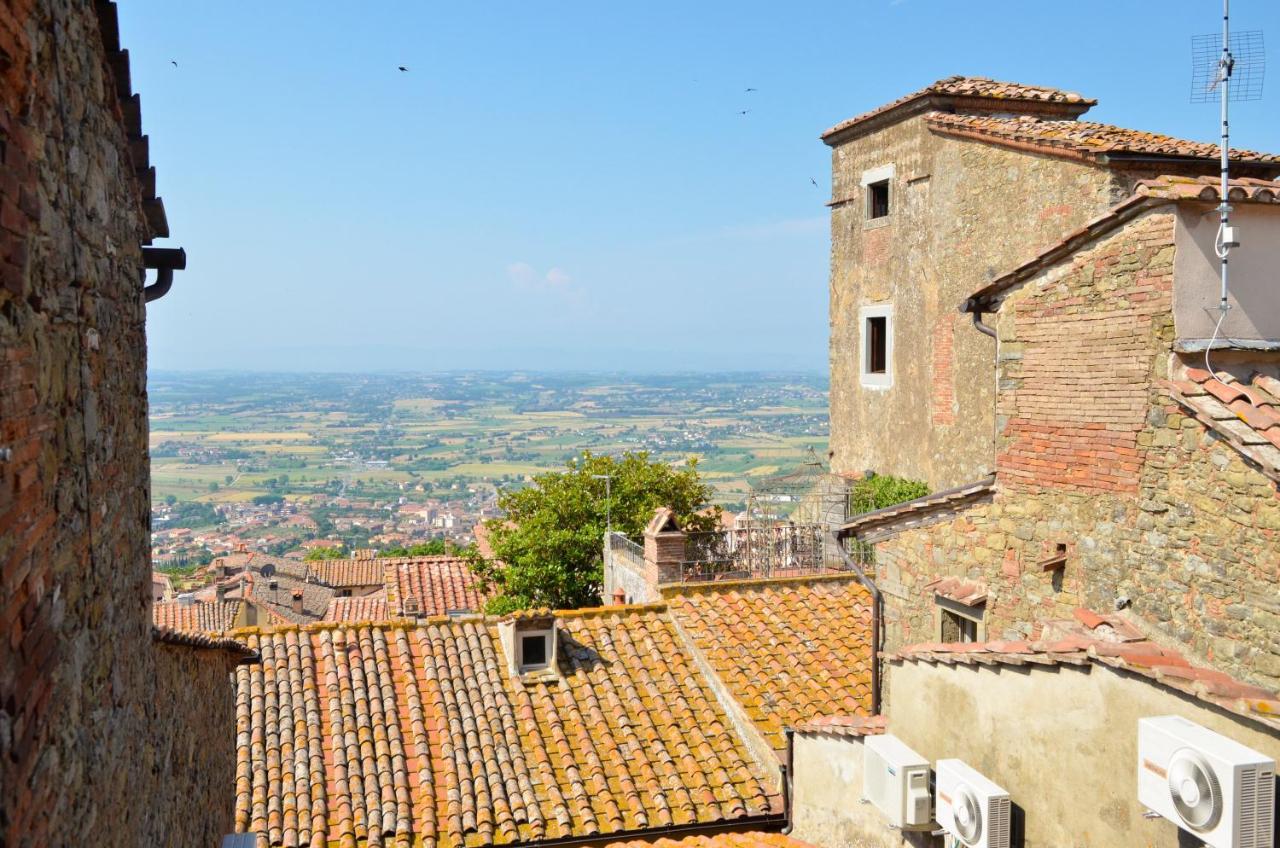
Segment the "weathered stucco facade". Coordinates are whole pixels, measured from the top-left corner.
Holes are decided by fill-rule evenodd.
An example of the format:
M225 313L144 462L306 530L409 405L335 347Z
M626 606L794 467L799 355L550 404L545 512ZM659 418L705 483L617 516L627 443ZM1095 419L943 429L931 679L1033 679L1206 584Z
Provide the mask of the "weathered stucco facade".
M1280 732L1126 672L1097 665L1034 667L930 664L907 662L890 665L890 730L930 761L952 757L964 760L1010 793L1014 809L1015 834L1022 833L1022 848L1137 848L1180 848L1195 843L1169 821L1145 819L1136 788L1138 719L1152 716L1179 715L1271 757L1280 759Z
M831 442L833 471L847 473L867 470L921 480L936 490L968 482L993 470L994 342L973 329L958 307L969 293L1099 213L1128 192L1133 178L1105 167L937 135L920 114L834 147L830 305ZM881 388L861 385L861 308L885 304L893 307L892 386ZM892 164L889 216L868 221L860 181L864 171Z
M208 844L211 834L230 829L230 798L196 809L211 784L170 759L180 747L195 752L200 763L230 757L224 736L234 717L211 679L228 677L227 655L215 650L214 675L187 680L156 661L150 612L148 423L141 245L158 232L143 139L130 141L125 111L138 105L128 97L127 59L115 47L115 9L113 3L20 1L0 7L0 416L0 668L0 840L8 846ZM211 777L226 794L225 767Z
M1275 481L1173 401L1163 383L1180 364L1173 352L1174 215L1170 206L1158 207L1037 274L1006 295L995 320L1001 341L997 485L993 496L909 529L886 524L859 535L876 541L877 573L885 595L887 648L937 639L940 608L928 583L940 577L960 577L986 588L984 605L978 608L988 639L1019 639L1036 635L1041 622L1068 617L1073 608L1124 609L1156 638L1182 645L1222 670L1264 687L1280 687L1280 542L1280 498Z

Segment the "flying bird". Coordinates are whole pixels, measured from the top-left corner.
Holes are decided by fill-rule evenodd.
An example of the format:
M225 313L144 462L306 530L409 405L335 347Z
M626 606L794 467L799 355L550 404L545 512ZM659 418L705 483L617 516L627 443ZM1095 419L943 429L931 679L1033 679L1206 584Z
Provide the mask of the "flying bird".
M747 109L748 110L742 110L737 114L744 116L748 114L751 110Z
M178 62L177 64L176 60L171 60L171 64L175 67L178 67Z
M755 92L759 90L755 88L746 88L745 91L747 93Z
M811 183L814 187L818 187L818 184L815 179L811 177Z
M401 65L402 66L398 66L398 70L401 72L408 72L409 69L405 66Z

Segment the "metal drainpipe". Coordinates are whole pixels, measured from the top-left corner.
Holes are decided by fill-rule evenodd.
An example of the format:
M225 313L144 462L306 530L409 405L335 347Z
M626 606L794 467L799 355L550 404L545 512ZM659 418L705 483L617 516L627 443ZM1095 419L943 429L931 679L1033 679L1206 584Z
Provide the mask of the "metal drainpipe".
M170 290L173 280L173 271L186 269L186 255L184 249L142 247L144 269L157 269L157 278L155 283L144 286L145 303L149 303L162 297Z
M984 311L978 303L972 298L965 301L960 311L971 313L974 328L993 339L998 338L996 330L988 325L984 324L981 319Z
M794 763L794 730L788 726L785 730L786 748L786 762L784 766L783 780L785 825L780 831L784 834L790 834L793 828L793 819Z
M873 599L872 618L872 661L871 665L872 675L873 715L879 715L881 711L881 682L879 653L881 641L882 594L873 581L869 579L861 567L850 555L833 532L828 532L831 541L849 567L855 572L863 586L871 593Z

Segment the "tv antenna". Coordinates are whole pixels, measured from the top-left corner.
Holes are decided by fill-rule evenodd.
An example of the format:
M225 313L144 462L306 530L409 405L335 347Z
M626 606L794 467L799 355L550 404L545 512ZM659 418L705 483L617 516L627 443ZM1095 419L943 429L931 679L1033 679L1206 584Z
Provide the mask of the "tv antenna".
M1212 34L1192 37L1192 80L1191 103L1212 102L1216 93L1221 112L1219 226L1215 242L1215 252L1220 261L1221 288L1218 309L1219 315L1213 334L1205 350L1205 365L1210 374L1214 373L1210 363L1210 355L1230 306L1229 301L1228 274L1230 250L1240 245L1237 230L1230 225L1229 182L1229 101L1261 100L1265 70L1265 53L1263 35L1259 29L1231 34L1229 18L1229 0L1223 0L1222 35Z

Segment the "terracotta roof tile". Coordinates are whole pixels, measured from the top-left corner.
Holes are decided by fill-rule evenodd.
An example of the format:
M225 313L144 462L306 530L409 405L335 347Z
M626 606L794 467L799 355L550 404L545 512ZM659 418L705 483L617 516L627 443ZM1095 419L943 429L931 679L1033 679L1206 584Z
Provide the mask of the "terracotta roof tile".
M774 832L746 831L737 832L731 831L707 835L697 835L676 839L659 837L651 840L643 839L608 843L602 848L812 848L811 843L802 842L782 833Z
M985 603L988 593L987 587L983 584L956 577L940 577L926 584L925 588L930 589L937 595L952 601L968 606L974 606Z
M871 600L869 592L852 576L747 581L673 587L665 592L673 616L774 751L785 748L784 728L825 714L868 715L871 710Z
M842 534L854 534L890 523L904 522L904 527L913 526L911 522L923 518L940 510L950 509L958 505L983 496L993 491L995 482L994 475L977 481L927 495L908 501L855 516L841 527Z
M998 81L982 77L952 76L937 81L921 89L835 125L822 133L822 139L826 140L870 119L918 102L930 99L960 98L995 101L990 108L1008 110L1013 103L1025 106L1048 105L1076 107L1068 110L1072 114L1078 114L1097 104L1096 100L1086 98L1076 93L1054 88Z
M1074 622L1054 622L1047 624L1041 639L1029 642L933 643L908 646L888 656L889 661L956 664L1021 665L1031 663L1047 665L1066 664L1079 665L1100 664L1138 674L1217 706L1280 729L1280 713L1276 712L1277 694L1239 681L1217 670L1195 666L1174 649L1132 635L1137 628L1115 616L1081 616L1078 611ZM1082 623L1092 617L1101 618L1099 625L1092 627Z
M882 715L866 716L833 715L815 718L797 724L793 729L798 732L807 733L821 733L857 737L884 734L887 729L886 717Z
M328 622L377 622L389 620L386 597L382 592L370 595L347 597L335 597L331 599L322 620Z
M412 615L437 616L460 611L481 612L488 597L480 592L477 578L469 569L466 560L444 555L436 556L379 560L385 564L386 595L390 612L398 616ZM417 609L413 609L415 600Z
M1199 368L1186 368L1181 378L1165 382L1165 387L1173 398L1203 425L1221 435L1225 441L1274 480L1280 481L1280 382L1266 375L1254 374L1246 383L1223 371L1215 375Z
M358 588L379 587L383 586L385 564L389 560L363 557L354 559L311 561L307 563L307 579L332 588Z
M252 660L257 658L257 652L245 643L237 639L216 637L201 633L186 632L153 625L152 636L154 642L181 647L225 651L244 660Z
M240 599L220 602L200 602L184 603L180 601L158 602L153 605L153 625L177 631L215 633L226 631L238 626L244 603Z
M263 658L261 666L237 670L237 759L235 831L256 833L273 845L375 845L472 846L615 834L669 825L736 820L781 813L781 799L767 784L691 660L661 606L621 611L560 614L560 673L551 680L513 679L507 674L495 620L434 620L418 625L317 626L239 633Z
M931 112L926 119L930 129L946 134L1007 144L1027 145L1049 152L1096 160L1104 156L1133 155L1217 160L1220 155L1218 145L1177 138L1157 133L1129 129L1090 121L1049 119L1035 116L1016 116L1012 117ZM1280 155L1246 150L1231 149L1231 159L1236 162L1280 165Z
M1208 176L1162 176L1154 179L1139 181L1135 187L1135 193L1143 196L1158 197L1176 200L1192 200L1219 203L1221 188L1220 177ZM1280 181L1238 177L1230 179L1228 187L1228 197L1231 202L1268 203L1280 203Z

